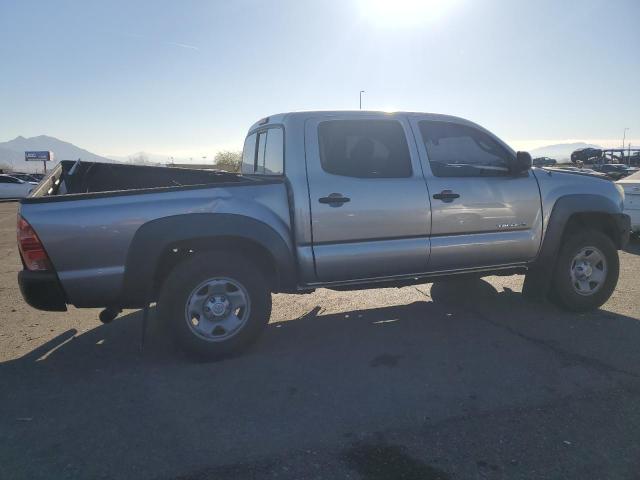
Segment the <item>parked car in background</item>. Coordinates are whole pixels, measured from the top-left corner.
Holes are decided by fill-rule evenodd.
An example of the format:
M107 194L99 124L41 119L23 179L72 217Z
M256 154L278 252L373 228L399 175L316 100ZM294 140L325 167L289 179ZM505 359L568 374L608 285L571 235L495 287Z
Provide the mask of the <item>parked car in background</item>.
M40 179L31 174L21 173L12 172L10 175L15 178L17 178L26 182L32 183L36 184L39 183Z
M567 171L585 174L585 175L589 175L598 177L606 179L610 179L606 174L596 171L592 169L580 167L565 166L563 167L559 167L558 170L563 171Z
M632 230L636 235L640 235L640 171L639 171L623 179L616 182L619 185L624 189L625 196L624 205L624 210L631 218L631 226Z
M601 158L604 152L600 149L589 147L578 149L571 154L571 160L573 163L577 163L577 161L581 161L585 163L592 163L596 160Z
M603 173L613 180L618 180L627 176L633 173L629 171L627 166L622 164L603 164L601 165L594 165L593 170Z
M557 162L555 159L548 157L537 157L532 160L533 166L540 167L544 167L555 166Z
M36 186L37 182L28 182L7 174L0 174L0 198L4 199L23 198L27 196Z
M618 249L625 247L630 231L629 217L622 212L623 190L608 180L555 168L533 168L530 154L515 151L484 128L461 118L423 113L333 112L279 113L256 122L247 132L242 159L242 175L224 172L99 163L62 161L28 198L21 201L18 219L18 238L24 269L19 275L20 290L29 304L43 310L66 310L66 304L89 308L104 307L102 321L111 321L123 308L145 308L155 301L158 315L184 350L203 357L220 357L236 351L254 341L270 319L272 292L305 293L317 288L352 290L384 286L403 286L462 276L525 274L523 293L530 298L549 298L568 310L583 311L595 309L608 299L616 287L619 268Z

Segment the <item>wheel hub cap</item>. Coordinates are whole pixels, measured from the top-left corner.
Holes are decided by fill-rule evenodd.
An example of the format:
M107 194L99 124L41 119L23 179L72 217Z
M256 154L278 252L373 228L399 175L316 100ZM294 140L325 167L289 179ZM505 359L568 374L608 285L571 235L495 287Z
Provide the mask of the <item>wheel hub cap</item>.
M217 296L208 299L205 303L205 308L204 306L205 313L209 313L209 316L217 317L221 317L227 315L230 304L229 300L225 297Z
M185 307L185 319L192 332L205 340L214 342L226 340L239 332L244 326L249 318L250 308L250 300L246 289L237 281L225 277L220 278L212 278L203 282L193 289L187 300Z
M586 279L590 278L593 272L593 268L590 262L586 261L580 261L576 266L576 274L578 278L582 279Z
M600 290L606 279L607 275L607 265L606 258L600 250L594 247L585 247L578 251L575 255L571 263L570 270L570 277L574 289L578 294L586 296L591 295Z

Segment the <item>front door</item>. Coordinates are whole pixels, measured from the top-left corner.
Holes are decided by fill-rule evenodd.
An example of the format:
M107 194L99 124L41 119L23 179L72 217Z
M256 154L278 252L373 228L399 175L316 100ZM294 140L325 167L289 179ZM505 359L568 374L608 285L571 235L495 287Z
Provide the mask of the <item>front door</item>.
M414 142L406 140L411 128L403 117L354 114L352 118L342 115L338 118L330 116L308 120L305 127L306 155L311 209L313 248L317 280L323 282L381 277L424 272L427 267L429 252L430 209L428 194Z
M488 132L470 123L416 118L412 120L412 127L417 136L427 182L431 196L432 214L430 271L436 271L505 266L527 262L535 258L541 243L542 224L540 196L536 179L531 171L514 177L509 171L509 166L514 156L510 149Z

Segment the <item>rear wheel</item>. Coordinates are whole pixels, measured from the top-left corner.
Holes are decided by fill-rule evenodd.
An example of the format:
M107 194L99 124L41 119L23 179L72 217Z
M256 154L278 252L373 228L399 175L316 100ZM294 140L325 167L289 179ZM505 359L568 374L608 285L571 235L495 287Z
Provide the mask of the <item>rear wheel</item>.
M198 254L178 265L170 274L163 285L159 296L158 307L159 316L169 327L177 344L187 352L198 357L209 359L221 358L240 351L256 339L268 322L271 311L271 295L269 286L262 272L237 254L215 252Z
M574 311L586 311L596 309L606 302L613 292L618 281L619 267L619 260L617 250L611 239L601 232L592 230L588 230L571 234L565 240L557 259L551 297L554 302L567 309Z

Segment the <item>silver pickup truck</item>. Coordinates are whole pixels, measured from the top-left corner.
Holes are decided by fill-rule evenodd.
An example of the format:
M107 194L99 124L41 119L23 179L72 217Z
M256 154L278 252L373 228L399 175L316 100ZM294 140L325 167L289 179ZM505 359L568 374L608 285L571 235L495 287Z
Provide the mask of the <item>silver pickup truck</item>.
M619 268L618 251L629 239L629 217L623 213L624 193L616 184L601 178L549 168L532 168L529 153L516 152L487 130L462 118L434 114L359 112L306 112L278 114L260 120L250 128L244 146L241 174L212 171L63 161L29 198L22 199L18 219L18 239L24 270L18 275L22 293L29 305L44 310L66 310L67 303L80 307L104 307L102 318L110 321L122 308L144 308L156 302L158 317L167 323L180 346L199 356L219 357L238 350L256 338L269 319L273 292L304 293L320 287L340 290L407 285L466 275L525 274L524 295L540 299L549 298L566 309L581 311L597 308L607 300L616 286Z

